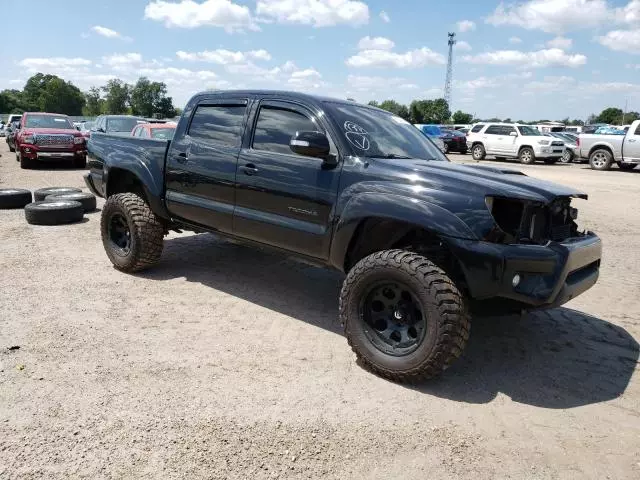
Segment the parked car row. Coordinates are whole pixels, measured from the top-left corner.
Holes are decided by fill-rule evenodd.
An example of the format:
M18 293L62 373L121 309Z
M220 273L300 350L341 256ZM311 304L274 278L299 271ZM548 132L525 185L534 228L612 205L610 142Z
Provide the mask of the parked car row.
M466 154L468 150L466 142L466 137L464 133L450 128L443 128L438 125L432 124L415 124L416 127L436 143L443 153L458 152L462 154Z

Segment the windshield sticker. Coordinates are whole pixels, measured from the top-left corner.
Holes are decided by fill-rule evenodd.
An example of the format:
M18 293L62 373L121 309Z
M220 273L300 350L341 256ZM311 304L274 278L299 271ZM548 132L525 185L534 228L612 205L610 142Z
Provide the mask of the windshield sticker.
M362 135L367 135L368 133L364 128L357 124L353 122L349 121L345 121L344 125L345 133L348 132L356 133Z
M349 121L345 121L344 126L345 131L345 135L347 139L352 145L361 150L365 151L369 150L370 146L370 142L367 136L368 132L361 126L353 122Z

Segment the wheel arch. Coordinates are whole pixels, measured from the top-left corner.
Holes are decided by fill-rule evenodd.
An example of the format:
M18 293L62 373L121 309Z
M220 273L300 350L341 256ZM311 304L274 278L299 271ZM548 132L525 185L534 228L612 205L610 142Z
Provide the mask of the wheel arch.
M607 151L611 154L612 158L613 161L614 157L613 150L610 145L604 144L597 144L593 146L592 146L589 151L588 158L589 158L598 150L603 150Z
M125 168L116 167L112 167L107 170L105 180L105 198L118 193L135 193L141 196L150 207L155 214L164 219L169 219L169 216L160 197L154 194L140 177L137 173Z

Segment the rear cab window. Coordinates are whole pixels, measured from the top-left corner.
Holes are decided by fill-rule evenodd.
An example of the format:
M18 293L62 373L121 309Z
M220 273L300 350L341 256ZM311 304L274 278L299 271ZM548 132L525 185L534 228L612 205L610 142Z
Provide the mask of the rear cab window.
M198 105L189 126L188 135L195 140L234 147L240 147L241 145L244 126L244 121L246 110L246 101L242 101L238 100L237 102L209 102Z

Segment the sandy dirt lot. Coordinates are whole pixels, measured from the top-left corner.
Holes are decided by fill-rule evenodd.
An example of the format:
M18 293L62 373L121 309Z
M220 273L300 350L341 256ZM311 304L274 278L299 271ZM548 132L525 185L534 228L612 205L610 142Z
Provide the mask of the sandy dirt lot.
M337 322L337 296L343 277L281 256L218 240L213 235L171 234L167 240L161 263L154 270L133 276L114 271L100 245L99 212L86 215L84 223L55 227L29 226L22 211L0 211L0 478L214 478L443 479L448 478L607 479L640 478L640 383L637 371L640 331L640 172L594 172L582 166L509 165L533 176L576 186L590 193L589 202L578 201L580 224L601 234L605 247L600 281L593 289L561 308L520 318L475 318L465 356L439 379L411 389L378 378L358 367ZM82 171L49 167L23 171L2 141L0 145L0 187L83 186Z

